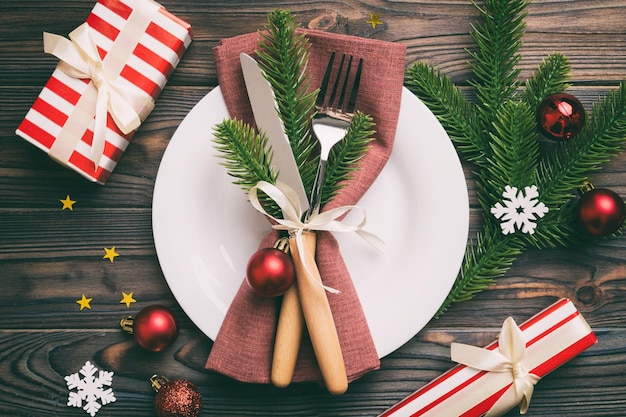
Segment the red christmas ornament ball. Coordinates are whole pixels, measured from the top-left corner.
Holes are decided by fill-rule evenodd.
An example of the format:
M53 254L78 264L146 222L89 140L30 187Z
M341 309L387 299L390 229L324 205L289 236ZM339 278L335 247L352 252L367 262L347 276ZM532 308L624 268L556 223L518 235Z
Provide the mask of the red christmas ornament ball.
M295 279L295 268L292 260L290 256L281 250L274 248L263 248L254 253L249 259L246 270L246 279L251 288L258 294L264 297L274 297L283 294L293 283Z
M565 93L551 94L541 102L538 108L536 116L539 128L542 133L549 138L560 141L571 139L581 131L584 125L586 119L584 108L580 102L575 96Z
M578 205L578 218L581 226L589 233L593 235L602 236L612 234L620 228L624 221L626 212L624 202L621 197L611 190L602 188L595 188L584 193L580 199Z
M155 398L154 407L158 417L197 417L200 413L202 406L202 398L201 394L195 385L189 381L184 379L176 379L169 381L165 381L159 388Z
M178 335L178 323L175 316L168 308L158 305L152 305L141 310L134 318L132 327L135 340L141 347L154 352L162 351L171 345Z

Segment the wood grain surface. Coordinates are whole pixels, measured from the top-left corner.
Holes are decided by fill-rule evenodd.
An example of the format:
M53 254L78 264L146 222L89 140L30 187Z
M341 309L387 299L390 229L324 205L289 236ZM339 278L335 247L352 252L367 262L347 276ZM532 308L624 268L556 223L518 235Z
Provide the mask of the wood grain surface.
M470 76L465 49L471 46L470 23L478 16L470 1L458 0L344 1L164 0L161 4L193 26L194 41L105 187L95 185L56 163L13 133L56 65L56 58L43 54L42 31L65 35L82 23L93 6L92 0L0 0L0 416L86 416L84 411L66 406L68 392L63 376L77 372L86 360L115 373L114 391L118 401L102 408L97 416L155 416L149 377L155 373L192 380L203 393L203 416L375 416L454 365L449 358L449 344L453 341L482 345L492 341L508 314L521 322L561 297L570 297L597 333L600 342L538 383L527 416L626 416L626 236L574 248L528 252L519 258L504 278L472 300L456 305L395 352L382 359L382 368L351 384L347 394L333 398L316 384L296 384L286 388L243 384L204 370L203 365L212 344L184 314L168 287L158 263L151 228L152 194L159 162L175 130L192 106L218 84L211 49L222 39L255 30L264 24L268 11L278 7L293 10L302 26L407 44L407 66L420 58L442 69L473 98L467 83ZM525 77L553 50L567 55L572 65L572 91L587 107L626 77L626 3L622 0L535 0L529 7L520 76ZM119 319L156 303L171 307L180 320L181 333L172 347L158 354L147 353L118 328ZM626 155L622 153L592 178L594 183L626 196ZM481 229L471 166L464 163L471 203L470 235ZM90 309L80 311L75 301L84 293L93 299ZM103 258L103 248L115 246L120 256L112 263ZM60 200L68 194L77 202L73 211L61 210ZM133 291L137 301L128 308L120 303L121 293ZM370 13L379 14L384 24L374 28L367 22ZM421 269L416 261L415 276Z

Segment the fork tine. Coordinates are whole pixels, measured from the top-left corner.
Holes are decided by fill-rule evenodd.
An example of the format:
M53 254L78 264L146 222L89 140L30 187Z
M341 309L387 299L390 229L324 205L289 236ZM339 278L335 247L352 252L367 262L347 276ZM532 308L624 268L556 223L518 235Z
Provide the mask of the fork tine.
M326 69L320 88L317 98L316 103L316 107L323 108L326 95L329 80L333 65L335 55L335 51L332 51Z
M349 59L346 71L345 72L344 80L339 99L337 103L337 108L340 112L344 107L345 97L345 95L350 77L349 78L352 65L353 57L354 56L350 56Z
M334 81L333 89L332 90L331 95L328 102L328 107L332 108L336 108L334 105L335 101L335 97L337 92L339 83L341 78L341 75L343 68L345 60L345 54L343 54L341 59L339 67L337 71L337 75Z
M351 114L355 112L356 106L356 102L358 94L363 63L363 58L359 58L359 62L353 83L351 92L346 109L346 113L350 113Z

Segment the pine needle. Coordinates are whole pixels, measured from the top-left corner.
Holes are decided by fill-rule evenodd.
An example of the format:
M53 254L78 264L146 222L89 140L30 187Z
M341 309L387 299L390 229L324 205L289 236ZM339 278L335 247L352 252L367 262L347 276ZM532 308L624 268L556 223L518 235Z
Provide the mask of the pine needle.
M540 65L537 71L534 72L533 76L526 81L522 99L528 104L529 108L535 110L544 98L551 94L565 91L569 87L568 80L569 82L571 68L569 61L565 56L559 53L553 53L545 59Z
M283 122L285 132L289 140L305 188L309 194L315 174L315 164L311 164L316 143L310 132L310 120L313 113L317 90L309 92L311 80L310 74L306 70L309 54L310 45L304 34L296 35L298 25L295 21L295 16L285 10L274 10L268 16L268 22L265 26L265 32L260 32L262 37L257 50L257 55L259 66L264 72L275 94L279 115Z
M271 166L272 153L267 148L267 137L261 133L257 134L250 126L238 120L232 119L227 119L214 127L214 144L219 156L222 160L221 164L226 168L229 175L235 178L233 182L247 192L261 180L274 184L277 176ZM266 211L271 215L281 217L281 210L272 199L263 197L265 193L261 193L260 200Z
M468 82L476 89L477 102L476 109L484 131L491 131L491 124L496 118L501 106L512 97L518 86L517 78L520 72L517 66L522 57L518 52L521 46L525 27L524 19L527 14L525 9L528 4L527 0L484 0L484 9L475 4L482 16L482 20L472 26L471 36L476 44L476 49L468 51L472 59L469 63L475 77ZM480 136L473 139L477 141L489 140L489 136Z
M407 69L407 75L405 81L406 87L423 101L435 115L446 131L458 150L467 160L479 165L483 162L489 151L488 144L479 142L474 139L482 135L475 113L470 104L465 98L460 91L452 82L449 77L424 62L417 62Z
M524 252L525 246L516 234L508 235L503 238L499 228L491 230L486 229L476 237L475 242L469 242L466 251L461 269L451 290L439 309L435 317L441 317L453 303L466 301L472 298L478 293L484 290L494 283L497 278L505 274L517 257Z
M359 162L366 153L373 138L374 131L372 129L374 125L372 117L357 110L344 139L332 148L329 156L322 193L322 204L325 204L333 199L347 181L360 166Z
M494 195L499 196L507 185L514 186L520 188L535 182L535 168L539 155L539 147L536 139L535 118L534 113L525 103L517 101L507 101L502 106L496 116L490 136L491 157L488 164L481 174L488 195ZM492 197L486 201L488 207L492 206L494 202Z

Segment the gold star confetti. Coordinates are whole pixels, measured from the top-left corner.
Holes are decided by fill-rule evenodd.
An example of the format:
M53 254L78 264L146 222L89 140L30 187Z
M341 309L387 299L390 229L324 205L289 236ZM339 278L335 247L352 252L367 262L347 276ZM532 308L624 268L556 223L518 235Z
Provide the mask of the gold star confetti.
M131 292L128 294L124 292L122 292L123 297L121 301L120 300L120 304L126 304L127 308L129 308L131 303L136 302L136 301L133 297L133 292Z
M71 200L69 195L67 195L65 200L59 200L63 205L62 210L68 209L71 211L73 211L73 205L77 202L72 200Z
M120 255L115 251L115 246L114 246L109 249L110 248L104 248L105 254L103 257L103 259L108 259L111 261L109 262L114 262L114 258Z
M81 299L76 301L80 306L80 310L82 311L85 308L91 309L90 302L94 299L92 298L86 298L84 294L82 294L82 298Z
M370 19L366 21L368 22L366 23L370 23L374 29L375 29L377 25L381 25L384 23L381 19L380 21L380 14L378 14L370 13Z

